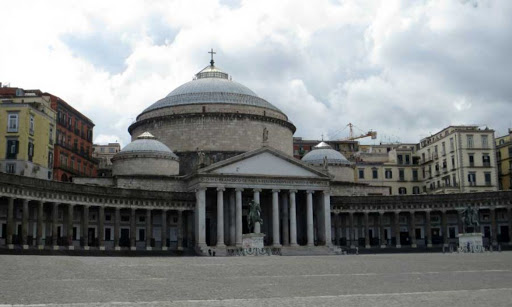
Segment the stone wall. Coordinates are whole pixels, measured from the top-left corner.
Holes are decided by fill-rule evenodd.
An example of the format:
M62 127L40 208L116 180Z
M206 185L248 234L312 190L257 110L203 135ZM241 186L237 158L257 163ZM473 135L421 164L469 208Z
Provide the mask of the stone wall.
M190 115L161 117L135 123L129 129L133 139L137 136L147 131L154 135L157 139L165 144L176 153L183 152L207 151L246 152L262 147L264 127L268 129L268 146L272 147L291 155L293 154L293 135L295 128L292 124L268 117L239 114L188 114Z
M190 104L186 105L181 105L153 110L139 115L137 121L163 116L181 114L210 113L237 113L248 114L272 117L286 121L288 120L287 116L280 112L274 110L256 106L229 104Z
M144 175L167 176L179 175L179 162L174 159L155 157L129 157L119 156L113 161L112 172L113 176L124 175Z
M358 196L377 195L388 196L390 192L389 187L375 186L370 186L363 184L352 183L342 182L330 182L331 197L344 196L352 196L356 195ZM331 198L331 204L333 199Z

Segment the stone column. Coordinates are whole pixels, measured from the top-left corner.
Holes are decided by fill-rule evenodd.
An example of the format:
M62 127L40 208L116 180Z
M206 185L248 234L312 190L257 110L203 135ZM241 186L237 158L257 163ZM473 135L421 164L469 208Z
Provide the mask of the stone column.
M334 215L335 234L335 245L338 246L340 245L340 215L336 213Z
M355 242L354 224L354 212L349 212L349 237L350 247L353 248L355 247L354 240Z
M206 247L206 242L205 238L206 234L205 221L206 192L206 188L200 186L196 191L196 200L195 223L195 227L196 245L199 247Z
M394 228L396 244L396 248L401 248L400 235L400 230L399 211L395 211L394 214Z
M67 226L66 228L67 242L69 250L73 250L74 249L73 242L73 221L74 205L69 203L68 208Z
M259 204L261 209L260 196L260 192L263 190L259 189L254 189L253 192L253 200L254 202ZM253 232L256 233L261 233L261 226L259 222L256 222L254 226L254 228Z
M101 250L105 250L104 241L104 229L105 213L104 215L105 207L103 206L99 206L98 225L98 235L97 233L99 249Z
M36 237L38 249L40 250L44 249L43 240L43 232L44 206L43 208L44 202L40 201L37 206L37 230Z
M415 222L415 211L410 211L409 230L409 235L411 239L411 246L412 248L416 248L417 246L416 239L416 234L415 227L416 229Z
M365 248L369 248L371 247L370 243L369 228L369 212L365 211L364 214L365 239Z
M229 243L231 246L235 246L236 240L236 211L235 198L235 194L232 190L229 194Z
M429 248L432 247L432 242L431 223L431 211L430 209L425 211L425 216L426 216L425 220L426 238L427 247Z
M82 230L82 238L83 246L84 250L89 250L88 232L89 224L89 205L84 205L83 208Z
M509 238L509 245L512 245L512 207L509 207L508 210L508 220Z
M223 248L225 247L224 236L224 194L225 188L221 187L217 188L217 247L219 248Z
M28 225L29 209L28 202L30 202L26 199L22 199L22 232L21 236L22 240L22 248L24 249L28 249Z
M243 233L242 224L242 193L243 189L241 188L237 188L236 190L235 188L236 194L236 226L235 246L241 247L242 245L242 231Z
M296 213L296 195L297 191L295 190L290 190L289 192L290 220L290 245L293 246L298 246L297 242Z
M162 209L161 212L161 221L162 219L161 228L161 248L163 251L167 251L168 249L167 242L168 226L168 210L166 209Z
M150 251L151 250L152 250L151 244L152 234L152 214L151 209L146 209L146 250Z
M273 241L273 246L276 247L281 247L280 240L279 218L279 194L280 190L275 189L273 190L272 191L272 219Z
M331 224L331 210L330 199L330 195L329 191L324 191L322 192L323 202L324 226L325 236L324 234L325 241L325 245L329 246L332 245Z
M313 195L314 191L310 190L307 191L307 246L314 246L314 237L313 233L314 229L313 224Z
M118 207L115 208L114 227L114 249L117 250L121 250L119 243L120 237L120 208Z
M442 216L442 223L443 241L443 245L444 247L448 247L448 231L447 218L447 214L446 210L443 209L441 212Z
M52 241L54 251L59 249L58 240L58 208L59 204L57 203L53 203L52 212Z
M282 216L281 230L282 236L282 244L286 246L290 245L289 238L289 211L288 204L289 202L287 193L283 193L281 196L282 200L281 204Z
M178 214L177 219L177 250L181 251L182 249L183 251L183 210L178 210L177 213Z
M462 212L461 210L457 210L458 229L458 234L463 234L465 230L464 229L463 223L462 220Z
M136 250L136 208L131 208L130 215L130 250L132 250L132 251Z
M490 210L491 228L491 242L492 246L496 247L498 245L497 238L498 228L497 230L496 215L496 211L495 207L491 207Z
M14 199L12 198L8 198L7 222L6 231L6 241L8 248L9 249L13 249L14 247L12 239L13 239L14 219Z
M379 226L380 242L380 246L381 248L385 248L387 244L385 235L384 222L384 211L380 211L379 214Z

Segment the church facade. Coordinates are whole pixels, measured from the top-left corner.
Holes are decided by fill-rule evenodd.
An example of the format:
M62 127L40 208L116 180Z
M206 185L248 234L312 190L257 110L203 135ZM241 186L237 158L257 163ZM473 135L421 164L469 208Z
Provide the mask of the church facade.
M389 196L389 188L354 182L354 165L341 154L322 142L300 160L293 157L293 137L296 127L282 111L243 85L232 80L228 74L216 67L212 59L211 64L199 72L192 81L185 83L143 111L128 129L133 141L112 158L112 177L92 178L75 178L73 183L44 182L0 173L0 222L2 226L0 245L7 249L162 250L192 250L201 255L215 254L225 255L241 247L243 234L250 232L246 218L250 201L260 203L262 219L261 232L265 234L264 243L282 254L327 254L335 252L333 246L341 245L371 248L411 246L426 248L453 243L456 234L461 231L458 209L471 205L481 209L483 231L488 232L489 244L509 243L512 236L512 194L506 192L442 195Z

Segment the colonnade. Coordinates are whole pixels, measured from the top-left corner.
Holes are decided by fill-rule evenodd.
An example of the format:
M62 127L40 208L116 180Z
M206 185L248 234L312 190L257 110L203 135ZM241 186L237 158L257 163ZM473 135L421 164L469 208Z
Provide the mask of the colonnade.
M189 210L165 208L158 209L139 207L127 207L96 205L88 205L69 203L43 202L36 200L7 198L6 223L4 238L6 246L10 249L14 249L16 239L23 249L29 249L29 219L30 213L36 212L36 229L35 244L30 244L44 250L46 244L53 249L60 249L62 245L71 250L75 248L73 241L78 241L76 228L80 228L79 246L86 250L93 246L105 251L106 228L112 228L104 226L106 222L113 225L113 250L121 250L121 245L132 250L137 250L137 230L144 229L144 235L145 243L143 249L152 251L154 238L152 229L155 225L154 218L158 216L160 220L159 226L161 230L159 250L169 250L168 239L170 224L169 218L172 216L177 229L177 250L182 250L184 239L190 239L184 229L184 215L188 216ZM21 234L15 235L15 226L17 222L15 209L19 206L21 207ZM128 229L129 233L125 243L121 244L121 228ZM111 214L106 218L105 210L108 210ZM61 234L59 237L59 227L61 227ZM91 227L94 234L90 235ZM62 212L62 219L58 212ZM140 222L136 223L139 216ZM77 221L79 226L75 227ZM140 221L146 224L141 225Z
M423 240L422 245L428 248L440 243L445 247L449 245L451 239L456 240L456 235L463 232L461 211L452 209L423 209L421 210L397 210L387 211L379 210L373 211L369 210L359 211L352 210L334 213L332 217L333 225L334 243L339 246L343 240L345 245L352 247L362 245L366 248L375 247L402 247L401 234L408 239L406 244L413 248L418 247L418 241ZM489 244L495 246L503 242L512 244L512 208L490 208L479 208L480 228L476 232L485 232L485 227L489 227ZM507 229L507 233L501 233L501 242L498 242L499 222L501 226L506 226L499 230ZM436 238L438 242L433 242L433 227L440 232ZM505 217L501 221L497 220L497 210ZM455 238L449 238L450 227ZM436 217L436 222L431 221L433 213ZM364 238L364 246L361 240L356 240L356 233L358 239ZM388 223L383 222L385 216L389 219ZM449 214L453 221L447 221ZM370 215L374 222L370 225ZM400 229L407 229L406 234ZM416 222L419 217L422 223ZM394 243L387 238L395 239Z
M231 193L226 197L226 187L209 187L216 191L216 245L217 249L227 246L241 247L243 235L243 191L251 193L253 200L260 204L262 188L231 188ZM298 246L297 233L297 196L298 190L290 189L268 189L272 192L271 213L271 221L264 221L264 223L271 223L273 232L265 235L272 238L272 247L291 246ZM317 235L320 242L331 244L331 230L330 196L328 191L305 190L306 196L306 220L307 246L314 246L314 224L313 219L314 209L317 215L318 229ZM196 242L198 247L206 247L206 221L207 187L196 188ZM257 233L261 231L260 225L256 225L253 231ZM318 201L314 205L314 197L316 193ZM223 213L229 212L227 219ZM226 211L224 205L228 206ZM225 223L229 224L226 228ZM225 234L226 229L229 233Z

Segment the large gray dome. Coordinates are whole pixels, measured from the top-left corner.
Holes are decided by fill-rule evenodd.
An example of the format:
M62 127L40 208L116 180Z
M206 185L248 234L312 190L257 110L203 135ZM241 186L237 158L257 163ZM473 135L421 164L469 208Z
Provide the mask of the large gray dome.
M328 165L351 165L351 162L346 159L341 153L335 150L325 142L322 142L315 146L314 146L312 150L305 155L302 159L302 161L311 164L316 165L320 165L324 163L324 159L326 159Z
M257 96L252 90L241 84L230 80L228 74L223 72L215 66L208 66L197 74L195 79L180 86L174 90L165 97L159 100L144 110L143 113L157 109L181 105L196 104L211 104L218 103L237 104L261 107L278 111L282 113L280 110L265 100Z

